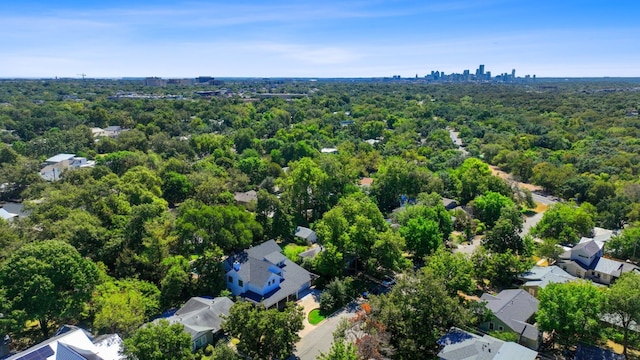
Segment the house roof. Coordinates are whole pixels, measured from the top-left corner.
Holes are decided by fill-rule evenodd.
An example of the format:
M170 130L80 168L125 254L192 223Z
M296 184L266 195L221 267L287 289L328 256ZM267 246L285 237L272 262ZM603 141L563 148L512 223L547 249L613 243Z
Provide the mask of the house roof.
M281 272L281 278L279 288L264 295L258 294L248 291L240 295L256 302L262 301L265 307L270 307L276 304L280 301L297 292L303 285L311 281L312 276L309 272L287 258L281 254L282 250L275 240L270 240L248 249L239 254L229 257L225 262L225 272L233 271L234 262L238 262L240 265L238 272L239 276L245 281L253 284L261 288L272 275L270 268L274 267L279 261L284 261L284 265L279 268ZM268 259L274 261L279 260L275 263Z
M362 179L361 177L359 184L362 186L371 186L374 181L374 179L369 177L363 177Z
M443 197L442 199L442 203L444 207L448 210L455 209L460 204L456 201L458 200L446 198Z
M538 339L538 331L536 327L525 322L538 310L539 301L523 289L510 289L504 290L495 296L486 293L481 296L480 301L486 301L486 307L492 311L494 316L510 327L512 330L521 334L527 338L534 339Z
M244 203L248 203L252 201L257 201L257 192L253 190L249 190L251 191L243 192L238 192L234 193L234 197L235 201Z
M594 266L592 266L595 271L617 277L621 275L622 268L624 263L614 260L601 257L597 259Z
M4 219L5 220L9 220L18 216L18 214L11 213L4 209L5 208L0 208L0 218Z
M211 299L200 297L192 297L188 302L173 315L164 319L172 323L179 323L184 325L185 331L191 335L192 340L198 337L201 333L206 332L216 333L222 329L221 325L223 320L222 316L228 316L231 307L233 303L228 297L219 297ZM154 322L161 320L157 318Z
M595 241L591 239L580 243L576 245L571 249L571 254L576 253L581 254L587 257L591 257L595 255L603 248Z
M311 236L315 234L316 233L312 230L306 227L298 226L296 229L294 236L305 239L305 240L309 240Z
M511 342L505 342L487 335L481 337L477 335L469 333L454 327L444 336L436 342L440 345L445 347L438 353L438 358L446 360L508 360L514 359L525 360L534 360L537 356L537 352L515 343Z
M323 251L322 247L318 246L314 246L307 250L300 253L298 256L302 258L314 258L316 255L322 251Z
M102 338L99 342L93 343L88 334L82 329L75 327L68 327L67 331L57 333L54 337L7 358L4 360L55 360L59 359L72 360L118 360L123 358L119 353L120 345L122 341L117 334L110 335L109 342Z
M522 286L544 288L551 283L564 283L576 280L577 278L557 266L550 266L544 267L534 266L527 272L519 275L519 278L526 281Z
M47 159L46 162L51 163L57 163L65 160L69 160L75 157L75 154L73 154L61 153Z
M30 213L30 211L26 210L25 209L23 204L22 203L14 202L6 202L2 204L2 208L9 212L9 213L16 214L21 217L27 217Z

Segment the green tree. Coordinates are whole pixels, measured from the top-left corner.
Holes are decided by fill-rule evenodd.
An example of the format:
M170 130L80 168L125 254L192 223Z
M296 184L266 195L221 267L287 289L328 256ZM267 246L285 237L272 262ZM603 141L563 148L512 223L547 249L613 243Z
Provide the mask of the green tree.
M335 246L338 252L346 256L354 258L359 262L374 268L378 265L387 266L401 263L401 252L404 246L403 241L387 233L391 231L389 227L377 206L364 193L355 193L341 199L337 205L325 214L321 220L315 224L319 243L325 245L331 244Z
M491 191L489 191L479 196L473 201L473 207L477 218L481 221L485 223L488 227L492 227L501 215L502 210L505 208L510 207L515 205L513 200L501 194Z
M292 353L299 338L298 333L303 327L303 317L302 310L294 304L288 304L282 312L277 309L266 310L249 302L237 302L231 307L229 316L224 321L223 328L232 336L241 340L236 346L239 352L254 359L282 359L287 357Z
M607 313L614 317L614 321L620 324L623 329L623 344L624 348L623 352L626 358L628 358L627 350L629 341L629 332L632 322L640 323L640 273L632 272L622 274L610 288L606 295L606 309Z
M331 243L327 243L323 246L324 250L314 258L314 270L320 275L330 279L343 274L345 269L345 262L343 258L343 254L338 250L336 246Z
M624 229L619 235L615 236L608 242L605 250L614 257L620 259L629 259L635 262L640 256L640 248L638 248L638 242L640 239L640 223L637 223L632 226Z
M438 225L435 221L422 218L413 218L408 221L407 224L400 228L400 233L406 241L407 249L413 252L416 258L420 258L431 254L443 245L443 237Z
M520 234L523 224L522 215L516 206L513 204L500 210L500 216L497 221L489 231L483 240L483 245L488 249L492 251L502 253L510 250L517 254L523 254L528 249Z
M551 238L559 240L560 243L576 244L581 237L588 236L591 232L594 226L593 213L593 207L588 203L583 203L578 207L573 203L557 203L550 206L544 214L540 222L531 230L531 234L543 238Z
M359 359L356 347L350 342L346 342L341 339L336 339L332 344L331 348L327 354L322 354L317 358L320 360L357 360Z
M94 327L100 333L117 333L126 336L133 331L138 328L147 320L158 313L160 306L159 301L160 297L160 293L156 286L147 282L135 279L125 279L123 280L110 280L97 286L93 295L92 305L92 309L95 313L94 318Z
M307 223L310 219L307 215L308 211L312 211L311 219L317 219L326 210L328 195L327 186L329 179L329 175L324 172L311 158L305 157L291 164L289 173L285 181L285 193L283 197L289 200L292 209L297 221L301 224Z
M375 180L372 186L371 193L375 198L380 208L384 211L389 211L400 206L401 197L404 195L411 198L416 198L421 192L431 192L430 185L437 178L425 168L417 166L414 162L410 162L398 157L389 157L380 166L375 176Z
M593 339L600 328L600 319L605 301L605 292L589 282L553 283L541 290L538 297L539 301L538 311L535 316L541 330L549 332L555 331L559 341L562 345L569 346L575 344L581 340Z
M219 341L214 348L210 356L210 360L239 360L243 358L235 352L232 347L228 346L228 344L223 341ZM206 355L206 350L205 353Z
M480 160L475 158L467 158L459 168L455 170L455 175L461 184L460 199L463 204L466 204L479 195L485 193L488 189L488 179L492 176L491 171L488 165Z
M183 202L185 200L193 193L194 189L193 185L185 175L171 171L163 174L162 191L164 199L172 206L177 203Z
M473 269L473 264L464 253L452 253L444 247L440 247L434 254L426 258L425 268L432 272L436 278L440 279L444 284L447 291L451 296L455 296L460 291L471 294L474 290Z
M161 297L162 303L165 308L175 306L188 297L192 286L191 267L187 259L179 255L166 258L163 262L163 264L167 269L165 276L160 283Z
M481 284L485 284L485 280L495 287L502 287L511 285L518 275L530 269L533 263L529 258L517 255L510 249L502 253L489 251L483 247L478 247L471 256L471 260L474 270L474 276L477 282Z
M48 336L50 322L59 323L77 318L81 312L85 303L90 300L92 292L98 280L98 270L94 263L81 257L77 250L67 243L57 240L52 240L26 244L12 254L0 268L0 288L4 288L9 302L12 316L16 316L22 320L38 320L44 338Z
M436 222L441 236L441 241L444 241L448 239L453 229L453 222L451 218L451 214L443 206L440 195L434 193L427 195L422 193L419 198L420 203L416 205L409 205L404 207L393 215L401 226L407 225L408 221L412 219L424 219Z
M202 254L205 249L212 249L214 245L226 251L245 249L255 241L262 238L262 228L255 219L253 214L238 206L224 206L220 205L210 206L193 201L187 201L180 207L175 226L175 230L178 237L180 250L183 255Z
M133 333L131 337L124 340L122 352L126 359L133 360L163 360L167 359L186 360L193 360L194 356L191 351L192 350L191 337L184 329L183 325L178 323L172 324L165 320L161 320L158 322L145 325Z
M438 278L428 269L423 269L414 275L408 273L398 277L398 282L389 293L371 299L372 317L384 325L386 329L392 336L391 341L397 350L396 357L400 359L414 359L417 354L436 354L438 350L436 342L452 325L461 326L467 324L469 320L468 314L460 305L457 299L449 295L442 281Z

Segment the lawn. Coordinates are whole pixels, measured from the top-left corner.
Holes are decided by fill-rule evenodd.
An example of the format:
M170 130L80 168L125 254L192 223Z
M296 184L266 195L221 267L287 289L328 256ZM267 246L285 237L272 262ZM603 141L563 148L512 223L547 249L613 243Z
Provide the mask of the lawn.
M302 252L306 250L307 250L307 246L298 245L296 244L290 243L285 246L283 250L285 256L292 261L296 262L298 259L298 255Z
M315 325L319 323L326 318L324 316L320 314L320 310L319 309L315 309L311 311L308 316L308 320L311 325Z

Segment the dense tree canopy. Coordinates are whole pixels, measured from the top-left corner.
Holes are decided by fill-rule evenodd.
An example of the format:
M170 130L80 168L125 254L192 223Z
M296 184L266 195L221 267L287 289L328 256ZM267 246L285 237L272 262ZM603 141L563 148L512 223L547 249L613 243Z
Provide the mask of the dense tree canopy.
M223 324L223 328L232 336L240 340L237 346L239 352L255 359L268 359L285 358L293 352L296 343L299 339L298 333L303 327L303 317L302 310L293 304L289 304L282 312L277 309L266 310L246 301L242 301L234 304L231 309L229 316Z
M178 323L171 324L165 320L160 320L159 322L148 324L140 328L132 334L132 336L124 340L122 352L126 359L133 360L162 360L166 359L187 360L193 360L194 356L191 351L191 336L184 329L183 325Z
M90 300L92 292L98 280L98 271L94 263L84 258L70 245L58 240L50 240L25 245L12 254L0 268L0 287L6 290L5 296L9 303L12 317L22 320L37 320L45 338L49 333L50 323L57 324L77 318L82 310L85 303Z
M575 204L569 203L556 203L549 208L544 214L542 219L532 230L532 234L542 238L551 238L556 239L562 243L574 244L578 242L581 237L590 235L594 225L592 210L592 206L588 203L584 203L577 208Z
M574 345L578 341L592 339L600 327L600 318L605 302L605 292L589 282L570 282L568 283L554 283L550 284L540 291L538 298L540 302L536 318L541 330L557 334L557 341L566 346Z
M408 273L398 278L398 282L389 293L372 299L372 316L383 324L392 335L392 342L397 351L396 356L400 359L413 359L418 353L437 353L436 341L453 325L465 325L469 319L457 299L448 294L444 284L429 270L425 269L415 274Z
M558 254L556 243L573 244L595 226L623 230L608 243L606 252L623 260L636 258L636 223L640 218L640 125L637 114L640 95L633 80L572 81L554 82L544 79L522 84L431 84L422 79L348 82L257 79L212 84L145 86L137 80L57 80L0 81L0 200L22 200L29 217L0 222L0 269L10 269L23 244L39 244L54 240L76 249L80 256L102 264L106 273L83 314L74 314L78 304L60 303L72 310L49 322L84 320L100 331L130 332L143 318L147 320L159 296L162 308L176 306L192 295L219 295L224 286L222 259L231 254L268 238L291 243L296 226L307 226L316 231L323 251L305 265L328 282L354 269L376 276L424 262L450 295L474 289L469 282L493 289L511 286L515 275L532 264L527 257L533 252L552 259ZM517 189L511 178L541 186L545 192L564 199L549 208L533 233L543 244L521 237L521 205L540 212L532 200L537 196ZM44 160L62 151L96 161L96 167L64 171L56 181L47 182L39 175ZM24 312L10 310L21 301L11 290L41 278L0 286L0 312L12 315L0 321L15 328L24 323ZM455 244L459 235L450 236L453 224L469 242L476 235L483 235L483 247L468 259L448 252L440 244ZM241 208L235 205L234 192L258 191L258 201ZM118 136L93 136L94 127L124 126ZM380 336L370 335L359 349L376 349L388 333L380 330ZM454 199L463 207L450 212L442 205L442 197ZM263 92L305 94L291 99L260 96ZM454 146L449 129L459 134L465 148ZM37 261L25 261L18 266L28 270ZM59 267L49 277L67 276ZM498 178L495 166L511 174ZM372 332L380 323L372 319ZM338 149L323 154L322 148ZM14 339L22 336L12 329Z

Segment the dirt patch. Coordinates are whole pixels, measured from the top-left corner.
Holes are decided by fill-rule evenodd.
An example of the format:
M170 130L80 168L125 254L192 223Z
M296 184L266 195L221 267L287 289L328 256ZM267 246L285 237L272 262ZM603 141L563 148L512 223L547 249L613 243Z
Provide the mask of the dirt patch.
M493 175L501 178L508 181L510 183L515 183L518 187L530 190L531 191L539 191L543 190L542 187L532 184L515 181L512 175L500 170L497 166L489 165Z
M535 211L537 213L541 213L547 210L549 206L549 205L544 204L540 203L536 203L536 208L532 210Z

